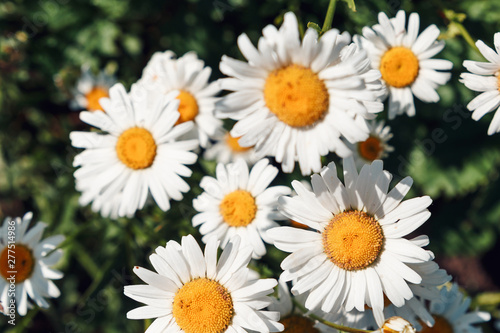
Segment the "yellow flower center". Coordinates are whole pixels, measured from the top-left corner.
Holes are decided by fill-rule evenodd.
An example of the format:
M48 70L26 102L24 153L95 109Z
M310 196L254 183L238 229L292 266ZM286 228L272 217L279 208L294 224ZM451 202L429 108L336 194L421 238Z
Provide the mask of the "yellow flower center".
M384 238L382 229L379 223L371 216L364 212L355 210L343 212L334 216L323 232L323 244L325 252L331 261L339 267L348 271L364 269L373 263L378 257L382 249Z
M495 75L497 76L497 88L499 92L500 90L500 73L497 72Z
M383 80L389 85L398 88L406 87L414 82L418 75L419 71L419 63L418 59L410 49L403 47L393 47L386 51L384 55L382 56L380 64L380 70Z
M265 84L264 93L264 99L266 104L270 111L276 115L278 119L290 126L295 127L303 127L311 125L323 118L329 107L329 95L326 87L323 81L310 69L293 63L292 65L272 71L268 76Z
M285 327L283 333L319 333L320 331L314 327L314 322L307 318L302 316L294 315L283 319L280 321Z
M153 137L149 131L143 128L135 127L125 130L119 137L115 148L119 159L128 167L135 170L150 167L155 159L157 146Z
M225 138L227 144L230 148L233 151L239 153L247 151L251 149L253 147L241 147L238 142L238 139L239 141L240 137L233 137L228 133Z
M197 102L193 95L187 91L181 90L177 98L180 102L178 109L180 116L175 125L189 121L193 120L198 114L199 110Z
M104 88L98 86L94 86L91 91L86 94L85 97L87 101L87 108L89 111L102 110L102 107L99 102L100 98L107 97L109 97L108 90Z
M366 160L371 161L373 161L381 157L382 154L384 149L381 143L381 140L375 137L371 136L366 140L358 143L358 151L361 157Z
M230 294L224 286L217 282L206 278L198 278L187 283L178 290L174 298L173 305L173 315L176 322L183 332L190 333L224 333L230 324L234 313L233 302Z
M433 317L435 321L435 323L433 327L428 327L425 323L421 322L420 322L423 328L417 333L454 333L454 331L453 327L446 318L443 317L438 315L433 315Z
M226 195L221 202L219 208L220 208L220 212L225 222L232 227L241 227L246 226L254 220L256 214L257 208L254 197L247 191L243 190L236 190Z
M24 281L30 277L33 271L34 265L34 260L33 255L31 250L24 245L16 244L15 248L10 249L6 246L3 250L0 255L0 274L6 279L11 277L15 277L15 282L19 283Z

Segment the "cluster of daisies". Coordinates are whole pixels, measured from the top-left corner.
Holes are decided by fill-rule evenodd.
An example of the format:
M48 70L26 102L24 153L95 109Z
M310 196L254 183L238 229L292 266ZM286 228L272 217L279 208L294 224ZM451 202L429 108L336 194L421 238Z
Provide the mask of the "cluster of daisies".
M297 17L287 12L280 28L265 26L256 48L245 33L238 37L238 46L246 62L222 55L220 70L226 77L210 83L211 69L192 52L178 58L170 51L154 54L139 80L129 89L103 75L94 80L86 68L78 86L76 103L81 108L80 119L98 130L70 133L72 146L84 149L74 158L76 189L81 192L80 203L109 218L130 217L153 201L165 212L170 209L171 199L178 201L191 189L186 180L199 157L218 160L215 176L204 176L200 183L203 193L193 200L192 226L199 228L204 251L191 235L183 237L180 243L170 240L149 257L155 271L135 266L134 271L145 284L125 286L125 295L145 305L128 312L129 319L155 319L146 332L222 333L227 332L325 332L350 327L351 332L479 332L473 325L490 319L488 313L468 310L470 300L461 293L448 274L434 262L434 254L425 248L430 241L426 235L416 235L414 231L429 219L431 199L426 196L403 200L413 182L408 176L391 188L392 174L383 169L382 161L392 150L390 128L376 118L387 101L389 121L400 114L415 115L414 96L424 102L439 102L438 87L450 80L451 61L432 58L444 48L444 41L436 41L440 30L433 24L420 33L418 13L407 15L401 10L393 19L380 12L378 24L363 29L362 37L332 29L319 36L315 29L307 29L301 39ZM50 280L61 275L48 267L58 262L59 250L47 253L61 241L56 237L39 243L42 227L36 226L23 238L27 266L19 276L19 314L26 314L27 294L40 306L46 305L43 297L57 297L57 290ZM489 63L467 61L463 64L471 73L463 74L461 80L470 89L483 92L468 105L475 120L500 106L499 79L500 55L479 41L477 45ZM248 264L265 256L269 245L289 254L281 263L282 272L279 279L262 279ZM266 157L271 157L284 173L293 173L297 162L303 176L310 176L310 180L295 181L289 186L270 186L280 171ZM344 160L341 169L333 162L323 166L322 158L332 152ZM495 114L488 133L500 132L500 112ZM4 226L0 240L3 266L7 232ZM6 283L2 280L2 302L7 302ZM500 51L500 33L495 36L495 45ZM25 221L17 220L20 227L26 229Z

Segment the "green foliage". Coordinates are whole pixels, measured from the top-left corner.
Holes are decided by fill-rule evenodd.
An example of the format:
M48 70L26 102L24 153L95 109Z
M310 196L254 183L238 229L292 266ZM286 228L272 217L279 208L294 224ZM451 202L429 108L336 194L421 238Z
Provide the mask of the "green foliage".
M103 218L78 203L79 194L74 188L72 160L79 151L71 147L68 135L71 131L88 129L69 108L73 88L84 63L96 70L105 68L128 87L138 79L144 66L154 52L171 49L179 56L193 49L213 69L212 80L221 77L217 64L223 54L242 59L236 44L237 36L245 31L255 44L266 24L281 24L283 14L292 9L298 16L304 28L308 22L323 22L329 1L268 0L264 1L234 0L145 1L139 0L9 0L0 2L0 217L21 215L30 210L34 211L35 219L50 223L45 235L64 234L67 238L63 245L65 255L58 268L65 273L64 278L56 283L61 289L61 298L50 300L51 308L32 311L13 329L0 322L1 332L139 332L144 330L144 322L126 319L125 314L139 304L123 296L123 286L141 282L131 273L134 265L151 268L147 258L157 246L191 233L200 240L199 231L190 224L193 214L192 201L201 191L198 184L203 175L214 175L215 162L201 160L193 167L194 173L188 181L192 189L181 202L172 202L172 209L165 213L152 204L134 218L114 220ZM493 248L500 232L500 135L486 136L486 130L493 115L487 115L479 122L472 120L465 106L476 95L458 82L464 59L483 60L464 36L464 28L474 40L480 39L492 46L494 33L500 31L500 2L496 1L359 1L346 0L337 4L332 26L353 34L361 32L363 26L376 24L378 11L384 11L392 18L400 8L421 14L421 28L434 23L440 28L447 47L436 57L449 59L454 63L453 76L449 83L440 89L441 101L435 104L417 103L417 114L413 119L402 115L389 123L395 136L390 142L396 149L384 163L398 181L409 174L415 183L410 196L430 195L435 202L430 208L433 215L421 230L429 235L435 255L482 255ZM268 255L252 266L265 277L276 276L284 253L268 246ZM277 178L276 184L289 185L292 179L303 179L297 171ZM478 302L493 307L500 302L497 294L482 297ZM338 158L332 155L324 159L325 164ZM321 24L313 23L319 31Z

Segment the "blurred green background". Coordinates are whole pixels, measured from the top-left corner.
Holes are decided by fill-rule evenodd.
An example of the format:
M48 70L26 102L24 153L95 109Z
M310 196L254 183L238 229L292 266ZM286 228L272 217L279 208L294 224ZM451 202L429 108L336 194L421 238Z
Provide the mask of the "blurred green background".
M193 49L213 70L212 79L219 78L218 62L223 54L241 59L236 43L237 36L245 31L255 44L266 24L281 24L283 14L290 10L295 12L304 26L310 21L322 24L328 4L328 0L269 0L265 1L233 0L148 1L137 0L1 0L0 12L0 217L21 216L27 211L34 211L35 219L50 223L45 235L66 234L65 257L58 267L66 275L57 283L62 293L60 298L50 300L50 309L32 309L25 318L18 318L14 330L0 319L0 332L143 332L147 323L125 319L126 312L140 305L123 295L123 286L140 282L130 271L135 264L151 268L147 258L156 247L171 239L179 240L182 235L193 233L199 240L199 233L191 225L192 199L201 193L198 183L204 174L213 174L215 163L201 160L193 166L194 176L189 180L192 190L181 202L172 202L172 209L165 213L153 205L140 212L132 219L107 220L78 204L79 193L74 190L72 159L79 152L70 146L69 135L71 131L89 129L68 106L83 64L89 64L95 72L104 69L128 87L140 77L143 68L154 52L170 49L179 56ZM438 262L452 274L474 299L474 304L498 316L500 276L496 269L500 252L498 239L500 231L500 134L489 137L486 133L492 114L477 122L472 120L465 106L476 95L458 82L463 59L484 60L461 36L461 23L475 40L480 39L492 47L494 33L500 31L500 2L480 0L452 1L422 1L377 0L356 2L357 12L352 12L344 2L338 2L333 27L359 34L363 26L376 24L378 12L385 11L391 18L400 9L419 12L422 28L434 23L440 28L448 46L437 57L454 61L453 77L447 85L440 88L441 102L437 104L416 103L417 115L413 119L402 115L389 123L395 136L389 143L396 149L385 161L385 167L398 180L408 175L414 178L415 183L408 197L430 195L434 201L430 209L433 217L417 231L428 234ZM270 253L255 265L265 275L278 277L282 253L270 248ZM280 175L274 183L289 185L292 179L301 179L300 173ZM492 323L484 326L486 332L493 332ZM327 156L324 161L339 160L334 156ZM386 119L385 111L378 119Z

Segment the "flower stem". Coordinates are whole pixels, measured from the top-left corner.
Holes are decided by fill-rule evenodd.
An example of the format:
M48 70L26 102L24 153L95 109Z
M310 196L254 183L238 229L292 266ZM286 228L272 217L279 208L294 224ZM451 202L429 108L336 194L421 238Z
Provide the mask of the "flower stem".
M369 333L373 331L351 328L346 326L340 325L327 321L320 317L311 313L307 314L308 310L301 304L294 299L293 298L293 302L295 306L299 308L302 312L311 318L320 322L323 324L336 329L343 332L352 333Z
M481 54L473 39L467 30L463 25L463 24L456 22L454 22L455 25L458 29L465 40L474 50L480 54Z
M332 25L333 18L335 10L336 4L336 0L330 0L325 19L321 32L321 34L323 34L327 31L331 29Z

